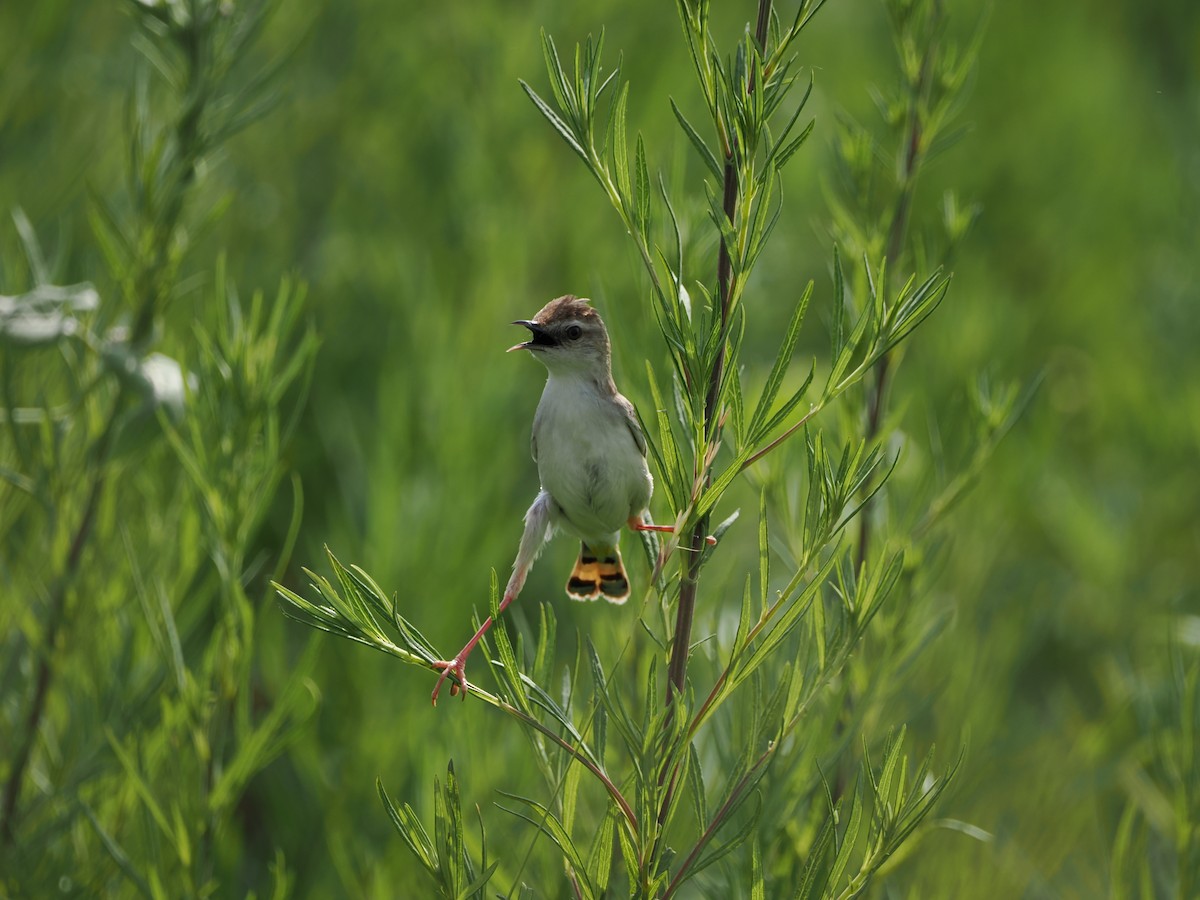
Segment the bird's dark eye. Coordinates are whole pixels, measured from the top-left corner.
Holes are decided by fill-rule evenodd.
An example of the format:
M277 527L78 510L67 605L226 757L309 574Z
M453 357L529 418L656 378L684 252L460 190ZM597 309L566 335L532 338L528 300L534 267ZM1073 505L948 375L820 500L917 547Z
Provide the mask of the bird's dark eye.
M580 338L582 334L582 327L576 324L570 326L566 331L566 336L571 340L576 340Z

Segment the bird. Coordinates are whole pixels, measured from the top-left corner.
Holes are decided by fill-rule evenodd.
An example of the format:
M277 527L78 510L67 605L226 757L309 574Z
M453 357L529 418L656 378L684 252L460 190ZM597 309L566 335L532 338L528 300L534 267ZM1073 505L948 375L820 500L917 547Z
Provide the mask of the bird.
M528 329L531 338L508 349L528 352L547 368L547 379L534 419L530 448L540 476L540 489L525 516L525 526L511 575L498 609L499 614L515 600L544 544L560 529L580 540L580 551L566 584L567 597L580 602L602 599L619 605L627 600L632 588L618 547L622 527L640 531L673 532L673 527L652 524L647 512L654 485L646 460L647 444L634 407L617 389L611 372L611 345L605 324L589 300L568 294L550 301L530 319L512 322ZM435 706L444 680L453 675L451 694L466 693L465 663L471 652L494 623L490 616L454 659L433 662L441 672L431 698Z

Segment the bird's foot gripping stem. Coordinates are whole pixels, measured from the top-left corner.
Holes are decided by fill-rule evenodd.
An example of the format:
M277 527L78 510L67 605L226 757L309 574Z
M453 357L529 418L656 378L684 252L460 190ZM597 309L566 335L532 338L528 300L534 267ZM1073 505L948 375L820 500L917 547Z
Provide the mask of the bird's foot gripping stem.
M633 531L641 531L672 534L676 533L673 526L662 525L658 525L642 521L642 520L635 516L629 519L627 524ZM709 535L705 537L705 542L711 546L715 546L718 542L715 536Z
M431 696L432 703L435 707L443 684L449 676L453 675L454 680L450 686L450 695L454 696L461 692L465 701L469 686L465 676L465 657L460 656L450 661L437 660L432 664L442 671L436 683Z

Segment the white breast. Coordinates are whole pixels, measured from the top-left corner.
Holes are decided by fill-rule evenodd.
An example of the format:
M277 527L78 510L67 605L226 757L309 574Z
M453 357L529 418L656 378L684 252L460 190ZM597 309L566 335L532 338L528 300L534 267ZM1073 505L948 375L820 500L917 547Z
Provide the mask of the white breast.
M623 412L614 399L599 392L592 382L573 375L551 374L541 399L533 428L541 483L561 511L560 525L591 545L616 543L619 531L629 517L643 511L648 504L652 485L645 460L637 446Z

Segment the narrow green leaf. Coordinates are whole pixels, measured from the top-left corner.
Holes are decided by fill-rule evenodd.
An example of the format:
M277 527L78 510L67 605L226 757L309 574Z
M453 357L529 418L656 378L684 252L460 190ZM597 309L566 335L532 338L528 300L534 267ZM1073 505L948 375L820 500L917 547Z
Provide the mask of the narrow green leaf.
M790 159L810 137L815 125L815 119L810 121L800 134L780 150L778 152L776 158L776 166L781 170Z
M766 504L766 486L764 485L760 492L759 525L758 533L759 555L760 592L761 608L765 611L769 605L768 600L770 573L769 539ZM741 627L739 622L739 632Z
M441 844L442 850L441 859L443 871L449 874L451 885L459 894L473 878L472 868L465 852L465 824L462 817L461 800L458 783L452 759L447 766L447 776L444 788L443 810L445 817L445 830Z
M715 155L684 115L672 98L669 103L678 122L714 178L719 182L723 179L722 168Z
M687 473L678 449L665 404L657 383L653 368L647 359L646 364L649 386L658 422L659 447L662 463L661 473L671 496L672 508L677 510L687 502Z
M899 730L889 735L885 743L885 753L884 762L877 782L872 775L873 787L876 793L884 803L889 803L894 789L894 780L903 755L903 741L906 734L906 727L901 726ZM903 789L903 778L899 786Z
M705 784L698 754L693 742L688 744L688 751L690 758L688 773L689 790L693 805L693 811L698 826L703 828L709 820L708 815Z
M735 448L739 453L743 451L748 438L745 416L744 397L744 391L741 379L741 365L731 365L727 371L728 377L730 382L729 399L735 443Z
M591 159L569 125L523 80L518 80L521 86L542 114L571 148L591 169L592 165Z
M651 196L651 187L644 144L641 134L639 133L637 139L635 153L636 207L636 220L638 229L642 236L648 240L651 220L650 206Z
M822 877L827 857L835 835L836 811L831 811L826 817L818 834L810 848L793 900L815 900L825 895L829 886L828 877Z
M592 900L596 894L588 874L586 864L579 851L562 825L549 808L534 800L500 790L501 795L509 799L525 805L532 811L532 815L521 811L497 805L503 810L531 824L541 833L549 837L562 852L574 872L583 900Z
M753 799L754 805L737 831L723 843L701 856L689 871L689 876L698 873L721 859L740 846L758 829L762 806L762 798L757 790L752 793L743 794L741 800L735 803L728 811L730 815L744 805L746 799Z
M22 208L18 206L11 210L11 216L19 235L33 281L37 286L50 285L50 273L40 246L36 231L28 217Z
M746 232L741 267L743 271L749 271L757 258L770 232L772 195L776 184L776 170L773 164L768 161L762 174L753 186L754 193L745 192L742 205L744 210L749 206L749 226Z
M850 335L846 336L844 330L844 323L839 316L839 340L845 341L835 356L828 378L829 389L836 393L848 387L851 381L843 380L849 370L852 360L863 351L865 347L877 346L879 320L877 314L876 292L871 287L871 302L865 304L855 323ZM866 370L865 366L858 369L858 374L863 374ZM868 267L868 280L871 277Z
M885 485L890 479L898 464L900 456L898 452L889 469L861 499L856 505L843 515L832 531L836 533L855 517ZM856 478L853 484L848 485L843 495L848 498L855 495L877 465L879 458L876 453L872 453L873 458L861 478Z
M776 358L752 416L749 430L751 442L756 443L766 437L760 427L766 420L786 374L813 293L814 283L810 280L795 307Z
M89 221L105 261L110 269L119 280L124 278L132 252L130 240L127 236L109 200L94 191L89 191Z
M377 778L376 787L386 811L396 830L425 869L435 877L439 870L437 854L432 842L419 819L406 803L401 810L395 806L386 791L381 780Z
M845 282L838 245L834 244L833 250L834 258L833 262L834 272L833 321L833 332L831 344L831 359L836 359L841 353L843 345L843 334L846 312Z
M760 842L756 839L751 846L751 900L766 900L766 894L761 854Z
M584 767L568 757L567 764L567 770L563 780L561 791L562 807L562 819L564 827L570 834L574 829L574 821L579 784Z
M794 148L785 156L781 149L792 145L786 143L799 118L811 96L815 83L815 76L810 70L808 84L793 113L779 133L777 140L773 143L769 151L769 155L775 158L777 168L782 169L791 153L795 152ZM813 126L813 121L810 121L801 138L800 143ZM780 91L777 98L781 101L786 91ZM779 76L782 82L787 75L781 72Z
M544 684L549 684L551 680L556 640L556 619L552 607L546 603L541 603L538 610L539 620L538 635L531 675L536 682Z
M726 672L730 673L735 670L742 655L747 649L746 640L752 625L751 576L747 574L744 587L738 623ZM722 691L723 694L727 692L731 686L727 683Z
M497 860L490 865L485 867L483 872L460 891L455 900L466 900L480 893L481 891L491 879L501 861Z
M611 129L613 141L613 159L615 166L617 184L622 206L626 210L635 209L636 201L632 192L627 141L627 108L629 89L627 82L621 86L613 105L612 124Z
M90 806L81 800L80 805L86 817L100 839L106 850L121 871L136 888L141 895L149 900L154 900L156 895L138 867L133 864L128 855L112 835L103 826Z
M838 845L836 854L832 864L827 883L832 887L836 888L840 882L854 851L863 816L863 806L860 786L855 785L853 792L850 819Z
M639 869L640 861L633 837L629 832L629 824L622 819L621 827L616 829L627 881L631 885L637 885L639 878Z
M215 815L219 817L242 797L246 787L253 777L286 750L301 728L316 711L318 698L316 690L308 676L315 662L318 644L310 642L301 659L294 667L283 691L264 717L240 736L236 751L223 768L213 786L208 802Z
M706 181L704 185L710 219L717 228L721 238L728 252L731 266L735 274L741 274L740 264L742 259L738 251L738 236L734 225L725 212L723 204L723 198L716 193L716 189Z
M363 592L349 572L333 555L329 554L335 575L342 588L341 596L351 619L366 636L381 643L386 642L386 637Z
M813 612L814 635L818 644L818 658L820 668L824 668L825 649L824 622L824 606L820 594L823 585L838 558L837 554L831 554L804 589L795 599L788 602L771 627L760 639L750 655L740 662L736 674L731 680L731 687L740 683L766 661L811 608Z
M565 72L562 66L555 43L545 29L541 27L540 35L543 51L543 55L552 91L558 106L574 119L579 116L578 97L568 86Z
M749 458L749 454L744 451L735 457L721 473L713 480L711 485L703 492L695 507L695 514L698 518L709 512L720 499L733 481L740 473L745 460Z
M815 375L815 359L810 366L810 370L804 382L778 409L772 417L766 422L761 431L762 439L766 439L775 429L787 419L795 408L807 394Z
M507 687L508 700L532 718L534 712L522 673L522 669L506 630L501 624L497 623L491 632L491 640L495 647L502 677L497 679L498 683ZM491 573L491 586L490 595L493 621L495 622L498 605L499 587L495 569Z
M642 741L638 729L626 710L615 685L610 687L604 674L603 667L593 643L588 639L586 643L595 689L596 700L604 708L630 752L636 756L640 751Z
M928 279L904 302L899 305L899 312L894 321L889 325L882 345L876 355L880 356L892 349L911 334L940 305L950 285L950 277L935 274Z
M587 874L598 894L602 895L607 891L610 879L615 838L614 832L617 820L620 814L614 805L610 804L607 812L596 833L588 855L587 866Z

